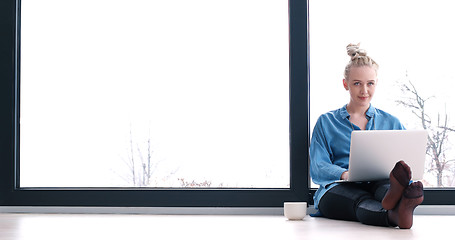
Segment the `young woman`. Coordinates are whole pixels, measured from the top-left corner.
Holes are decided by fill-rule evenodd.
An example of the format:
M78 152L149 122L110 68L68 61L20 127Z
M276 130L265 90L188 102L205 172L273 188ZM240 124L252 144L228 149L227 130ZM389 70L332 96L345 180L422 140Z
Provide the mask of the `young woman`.
M350 102L341 108L327 113L320 116L314 128L310 146L310 174L314 183L320 185L314 197L314 204L319 214L328 218L344 220L357 221L366 224L380 226L396 226L407 229L412 227L414 210L423 200L423 187L421 182L410 182L411 176L411 168L403 161L397 162L390 174L390 179L386 181L354 183L339 183L335 181L346 179L349 174L348 169L351 131L360 130L391 130L395 129L402 130L403 126L397 118L381 110L374 107L370 104L378 81L377 77L378 65L373 59L366 55L366 51L359 49L359 45L349 44L347 48L347 52L351 59L345 69L343 83L344 88L350 93Z

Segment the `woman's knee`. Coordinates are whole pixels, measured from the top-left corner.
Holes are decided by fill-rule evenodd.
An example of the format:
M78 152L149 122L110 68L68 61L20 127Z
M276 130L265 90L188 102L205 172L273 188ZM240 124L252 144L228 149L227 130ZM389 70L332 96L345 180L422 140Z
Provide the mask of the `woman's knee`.
M361 189L358 188L354 185L343 184L335 187L329 190L321 199L319 203L319 209L322 214L327 218L343 220L358 221L356 214L356 209L360 201L367 198L371 198L371 194Z

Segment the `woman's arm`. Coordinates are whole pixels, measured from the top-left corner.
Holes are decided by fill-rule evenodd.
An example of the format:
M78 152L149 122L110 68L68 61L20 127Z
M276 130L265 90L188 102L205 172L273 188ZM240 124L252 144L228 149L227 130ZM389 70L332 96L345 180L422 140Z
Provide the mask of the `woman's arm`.
M325 119L320 118L315 125L311 141L310 148L310 174L314 183L324 186L333 182L341 179L343 173L348 170L333 163L333 154L331 149L326 138L326 133L322 130L325 128L321 127L325 125L330 125L330 123L323 120Z

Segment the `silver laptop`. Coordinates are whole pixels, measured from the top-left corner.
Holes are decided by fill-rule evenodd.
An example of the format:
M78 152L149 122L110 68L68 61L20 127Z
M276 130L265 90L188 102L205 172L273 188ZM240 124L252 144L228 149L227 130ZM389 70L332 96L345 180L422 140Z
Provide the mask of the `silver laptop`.
M351 137L351 141L349 165L349 177L348 181L372 181L388 179L391 171L397 162L402 160L411 167L412 175L412 180L422 180L425 166L425 159L427 143L427 132L424 130L373 130L371 131L353 131Z

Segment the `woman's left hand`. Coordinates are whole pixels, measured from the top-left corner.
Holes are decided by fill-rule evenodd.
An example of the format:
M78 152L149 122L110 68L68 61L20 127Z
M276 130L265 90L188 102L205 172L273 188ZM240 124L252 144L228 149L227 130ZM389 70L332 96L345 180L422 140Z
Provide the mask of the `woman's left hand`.
M343 172L340 178L342 180L348 180L349 174L348 170L347 172L346 170L345 172Z

